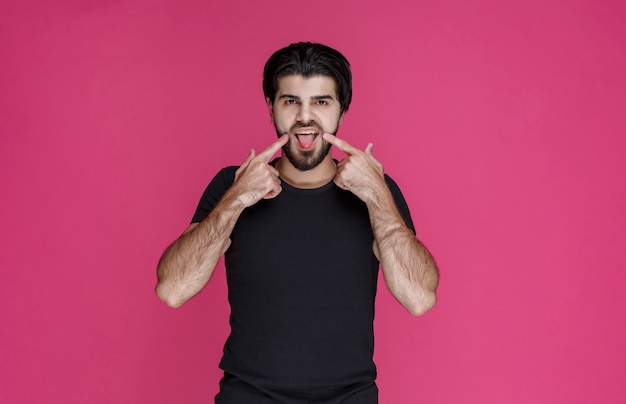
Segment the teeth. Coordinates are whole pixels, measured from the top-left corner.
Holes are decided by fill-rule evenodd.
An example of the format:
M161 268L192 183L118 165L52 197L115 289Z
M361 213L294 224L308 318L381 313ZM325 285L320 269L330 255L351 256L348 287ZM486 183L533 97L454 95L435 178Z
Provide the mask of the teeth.
M299 135L317 135L317 132L315 131L310 130L308 131L303 131L297 132L294 134Z

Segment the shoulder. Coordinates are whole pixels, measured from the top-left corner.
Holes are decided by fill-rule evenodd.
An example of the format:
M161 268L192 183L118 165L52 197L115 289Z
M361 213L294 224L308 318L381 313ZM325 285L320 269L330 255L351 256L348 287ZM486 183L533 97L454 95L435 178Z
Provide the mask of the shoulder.
M201 197L194 215L192 219L192 223L202 221L210 212L215 206L227 190L231 187L234 182L235 174L238 166L229 166L221 169L212 179L206 188Z
M240 167L238 166L228 166L221 169L216 176L217 179L218 177L224 181L229 182L231 186L234 181L236 170Z
M218 171L211 180L205 190L216 189L226 189L230 187L234 182L235 174L239 166L227 166Z

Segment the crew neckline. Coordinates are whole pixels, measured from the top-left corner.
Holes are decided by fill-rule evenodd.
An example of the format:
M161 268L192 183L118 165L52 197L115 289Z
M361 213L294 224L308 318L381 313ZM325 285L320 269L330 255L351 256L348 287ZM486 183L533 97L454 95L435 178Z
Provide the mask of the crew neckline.
M335 186L334 181L334 176L330 181L325 184L318 187L312 188L300 188L292 185L279 176L283 190L283 191L287 191L292 193L307 194L311 195L325 192ZM275 167L276 163L280 158L276 158L270 162L271 166ZM333 159L336 164L339 162L337 160Z
M302 188L296 187L288 183L280 176L281 184L283 192L286 191L293 193L306 194L312 195L322 193L327 191L335 186L333 179L332 179L327 183L319 187L315 188Z

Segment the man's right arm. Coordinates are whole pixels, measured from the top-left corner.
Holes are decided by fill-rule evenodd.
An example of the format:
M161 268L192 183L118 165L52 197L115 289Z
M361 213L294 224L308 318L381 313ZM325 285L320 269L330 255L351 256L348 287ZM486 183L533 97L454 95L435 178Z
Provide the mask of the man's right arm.
M156 288L156 293L159 298L170 307L178 307L195 295L204 287L210 278L221 255L226 251L230 244L230 235L238 218L244 207L233 195L227 192L207 217L201 222L191 224L176 241L169 246L161 257L157 268L158 282Z
M288 140L288 136L283 136L255 157L254 150L236 172L234 182L209 214L202 222L191 224L176 241L169 246L161 257L157 269L158 282L156 288L156 295L170 307L178 307L197 294L206 284L210 278L220 257L229 247L231 233L240 215L246 207L252 206L261 199L271 199L281 192L280 180L276 169L268 164L269 160Z

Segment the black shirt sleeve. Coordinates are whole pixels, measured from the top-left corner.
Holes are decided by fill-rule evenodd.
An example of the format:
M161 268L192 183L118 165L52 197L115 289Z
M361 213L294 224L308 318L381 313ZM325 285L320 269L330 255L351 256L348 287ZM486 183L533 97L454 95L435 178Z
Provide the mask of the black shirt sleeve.
M392 178L385 174L385 179L388 186L393 196L394 200L399 212L408 228L415 234L415 229L408 206L398 186Z
M190 223L200 222L206 218L224 194L234 182L235 173L238 167L236 166L228 166L230 167L223 168L211 181L204 192L200 200L195 213Z

